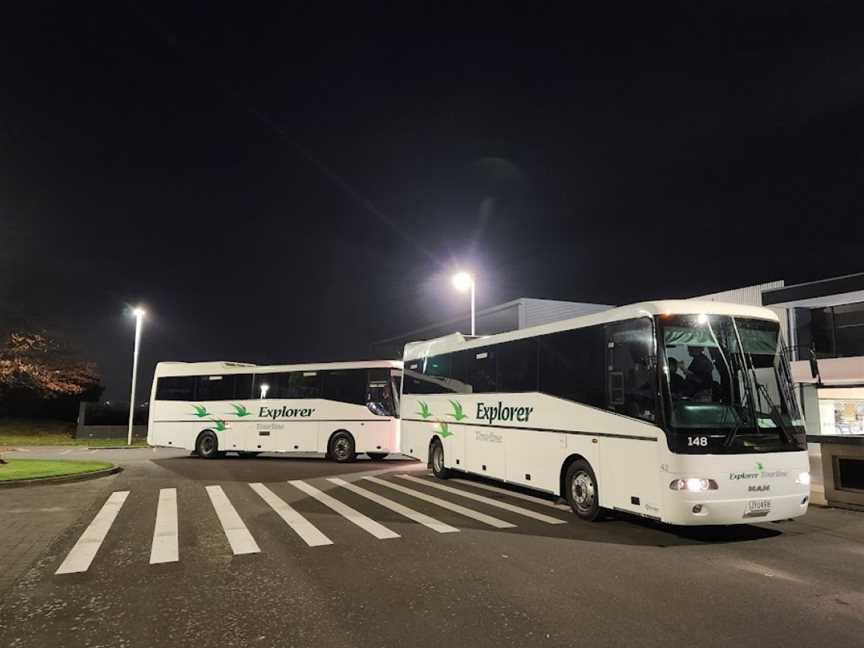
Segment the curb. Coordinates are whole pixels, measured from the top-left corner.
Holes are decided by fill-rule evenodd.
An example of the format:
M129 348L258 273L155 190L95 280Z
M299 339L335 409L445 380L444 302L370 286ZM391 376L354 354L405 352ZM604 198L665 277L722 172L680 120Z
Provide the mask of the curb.
M122 471L122 467L118 466L112 466L112 467L100 470L71 475L30 479L4 481L0 481L0 489L21 487L36 486L46 484L61 484L94 479L118 473Z

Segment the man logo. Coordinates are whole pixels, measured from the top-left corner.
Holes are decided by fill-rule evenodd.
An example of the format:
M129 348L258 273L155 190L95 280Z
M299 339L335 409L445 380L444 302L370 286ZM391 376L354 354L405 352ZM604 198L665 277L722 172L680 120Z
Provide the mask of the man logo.
M749 485L748 488L748 492L766 492L770 490L770 485Z

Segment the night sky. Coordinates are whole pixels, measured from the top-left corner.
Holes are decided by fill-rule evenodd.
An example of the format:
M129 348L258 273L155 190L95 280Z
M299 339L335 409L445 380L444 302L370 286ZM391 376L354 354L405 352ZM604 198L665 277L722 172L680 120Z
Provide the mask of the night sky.
M525 3L519 8L399 2L349 14L342 4L290 3L269 10L235 2L221 11L211 5L120 1L102 5L23 3L5 8L0 29L0 308L67 335L101 366L110 398L123 398L128 386L133 326L125 308L140 301L148 310L142 349L142 380L149 386L153 365L160 360L226 359L271 362L364 358L369 342L463 313L468 303L447 281L455 267L471 268L478 277L478 308L522 296L621 304L657 297L682 297L777 279L793 282L862 271L861 185L864 180L864 50L860 16L829 13L811 2L780 9L781 3L708 3L710 7L609 3L607 13L577 2L568 14L553 11L543 3Z

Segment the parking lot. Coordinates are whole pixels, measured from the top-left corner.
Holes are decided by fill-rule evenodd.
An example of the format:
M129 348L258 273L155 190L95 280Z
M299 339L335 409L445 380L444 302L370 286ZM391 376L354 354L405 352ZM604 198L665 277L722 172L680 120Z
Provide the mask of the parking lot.
M864 615L864 514L816 508L798 521L717 529L677 529L632 518L613 518L593 525L576 520L566 507L549 498L475 479L434 480L420 464L398 460L337 465L314 457L201 460L176 451L142 449L83 452L125 464L122 474L90 482L9 490L0 493L0 514L9 522L0 533L11 547L14 533L38 548L2 568L16 577L4 586L0 608L0 646L192 645L199 646L292 645L441 645L445 643L488 645L677 645L690 642L702 645L863 645L860 630Z

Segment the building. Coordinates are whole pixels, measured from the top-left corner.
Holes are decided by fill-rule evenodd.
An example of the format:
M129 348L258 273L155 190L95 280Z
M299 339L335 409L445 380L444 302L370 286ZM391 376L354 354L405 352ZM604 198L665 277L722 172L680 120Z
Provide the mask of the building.
M802 396L809 435L864 435L864 273L847 276L794 285L767 291L763 295L763 305L786 312L789 323L789 341L794 379L802 386ZM809 359L811 344L818 361L819 377L812 376Z

